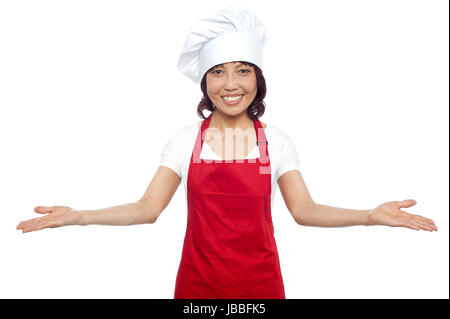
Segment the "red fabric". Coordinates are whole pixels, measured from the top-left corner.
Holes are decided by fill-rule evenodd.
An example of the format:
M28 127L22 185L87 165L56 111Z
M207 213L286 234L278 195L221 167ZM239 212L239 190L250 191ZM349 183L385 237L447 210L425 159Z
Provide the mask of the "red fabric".
M191 158L187 183L187 195L188 207L187 226L181 259L176 279L174 299L251 299L255 298L274 299L285 299L284 287L274 235L271 213L271 183L270 160L268 153L266 136L259 120L254 121L260 153L260 159L249 159L224 161L207 160L199 158L205 134L211 119L212 114L201 124Z

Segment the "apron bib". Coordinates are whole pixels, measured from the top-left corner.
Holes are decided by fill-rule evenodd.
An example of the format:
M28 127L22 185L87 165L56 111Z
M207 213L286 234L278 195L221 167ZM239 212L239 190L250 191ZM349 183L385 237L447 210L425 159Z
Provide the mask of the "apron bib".
M271 181L270 162L264 130L259 120L255 120L254 124L261 158L255 159L225 160L211 160L199 159L205 135L212 116L212 112L199 129L190 162L187 184L187 203L188 207L187 226L181 259L176 279L174 299L285 299L284 287L274 235L271 213Z

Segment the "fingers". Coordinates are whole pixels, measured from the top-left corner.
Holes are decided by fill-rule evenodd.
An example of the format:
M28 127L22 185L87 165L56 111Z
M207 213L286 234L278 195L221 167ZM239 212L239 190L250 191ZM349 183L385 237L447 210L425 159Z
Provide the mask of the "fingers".
M428 231L437 231L437 227L432 220L419 215L410 214L401 210L405 219L402 226L417 230L421 230L420 229ZM416 201L412 199L401 201L395 203L400 207L398 208L408 208L414 206L416 203Z
M35 212L41 214L47 214L46 216L35 218L28 220L20 222L16 227L17 230L22 229L23 233L31 231L38 230L49 227L58 227L62 225L61 220L58 216L62 212L71 208L63 206L37 206L33 208Z
M432 224L435 226L435 224L433 220L429 219L419 215L414 215L418 218L419 218L424 221Z
M22 233L28 232L33 230L37 230L38 225L43 225L44 217L39 217L20 222L16 227L17 230L22 229ZM44 206L36 206L34 209L35 212L41 214L52 213L53 211L54 206L50 207ZM40 227L39 229L41 229L44 227Z
M437 231L437 228L433 221L429 219L423 217L419 215L408 214L408 213L401 211L403 212L405 217L406 217L403 222L400 226L407 227L416 230L420 230L433 231Z
M18 229L22 229L22 231L23 233L28 232L34 229L37 225L38 224L41 217L37 218L36 218L25 221L23 221L15 228Z
M407 223L403 226L414 230L415 230L419 231L420 229L421 228L417 226L413 223Z
M52 221L45 217L38 217L40 218L36 218L25 221L19 223L16 229L22 229L22 233L24 233L42 229L49 227L52 227L56 226L56 223Z
M420 230L420 227L414 222L411 214L401 211L404 213L399 218L397 226L401 227L405 227L416 230Z
M437 227L436 226L432 220L426 218L419 215L413 215L413 218L417 225L419 225L423 228L422 229L430 231L437 231Z

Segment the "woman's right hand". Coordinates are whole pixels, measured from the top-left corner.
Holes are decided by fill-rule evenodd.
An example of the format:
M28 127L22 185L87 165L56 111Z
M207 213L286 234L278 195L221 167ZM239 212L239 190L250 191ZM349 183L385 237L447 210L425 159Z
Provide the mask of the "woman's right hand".
M39 217L24 221L20 222L16 228L17 230L22 229L23 233L42 229L47 228L59 227L63 226L72 225L80 225L81 223L82 215L81 211L73 209L69 207L63 206L53 206L49 207L43 206L38 206L34 208L34 212L41 214L46 214L45 216Z

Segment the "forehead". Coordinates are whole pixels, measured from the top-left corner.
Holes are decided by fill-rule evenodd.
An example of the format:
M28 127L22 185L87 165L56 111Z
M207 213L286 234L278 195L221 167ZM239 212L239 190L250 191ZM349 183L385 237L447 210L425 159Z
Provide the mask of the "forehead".
M221 67L232 67L247 66L251 67L251 64L249 63L237 61L233 62L230 62L219 64L215 66L214 67L214 68Z

